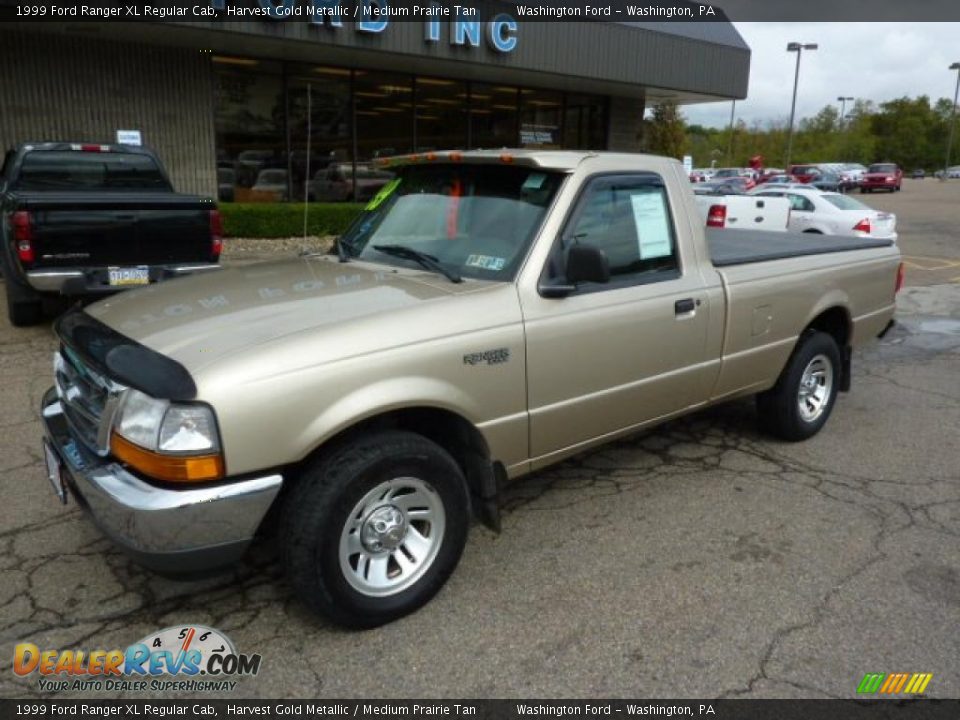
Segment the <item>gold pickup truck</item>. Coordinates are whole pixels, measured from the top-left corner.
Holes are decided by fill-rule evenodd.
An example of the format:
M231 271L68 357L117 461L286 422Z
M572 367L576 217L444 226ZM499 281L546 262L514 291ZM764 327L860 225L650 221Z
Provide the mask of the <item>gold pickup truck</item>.
M785 441L800 441L820 431L850 379L851 351L889 328L902 275L898 248L888 240L705 229L680 163L660 157L584 152L478 151L433 153L391 160L394 177L373 198L330 255L305 256L137 289L67 314L57 322L56 384L42 400L48 477L62 500L73 494L107 535L149 567L168 573L200 572L238 560L263 526L273 525L291 582L305 603L345 625L373 627L423 606L437 592L458 563L473 516L497 526L497 492L504 483L607 441L729 399L755 394L762 428Z

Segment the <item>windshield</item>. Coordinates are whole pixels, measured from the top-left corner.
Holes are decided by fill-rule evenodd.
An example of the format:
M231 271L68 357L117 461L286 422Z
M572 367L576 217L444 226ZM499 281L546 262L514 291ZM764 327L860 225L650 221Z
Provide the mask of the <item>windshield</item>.
M387 264L416 265L412 261L377 251L374 246L400 245L435 257L439 263L466 277L499 280L512 279L546 211L564 178L561 173L504 165L441 164L430 166L409 166L401 169L399 175L384 186L369 203L341 240L348 255Z
M896 165L892 164L874 164L869 167L869 173L892 173L896 172Z
M147 155L118 152L48 151L34 151L25 155L22 161L16 188L21 190L108 191L129 191L150 189L169 190L169 185L154 160Z
M853 198L844 195L824 194L823 198L839 209L844 210L872 210L868 206Z

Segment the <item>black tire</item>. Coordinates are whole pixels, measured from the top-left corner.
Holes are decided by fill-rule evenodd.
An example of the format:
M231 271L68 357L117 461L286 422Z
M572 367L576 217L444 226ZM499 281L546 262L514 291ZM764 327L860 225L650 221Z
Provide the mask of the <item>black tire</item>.
M792 355L773 388L756 396L760 427L766 432L783 440L795 442L808 439L817 433L827 421L833 409L841 382L842 363L840 351L833 337L823 332L809 330L800 340ZM800 405L801 381L807 368L816 358L819 363L822 357L830 366L829 390L825 390L824 402L817 415L811 419L805 418L801 412Z
M17 327L25 327L39 324L43 318L43 313L41 301L34 293L18 292L14 284L16 282L11 278L5 278L5 286L8 316L11 324Z
M285 502L283 519L286 535L283 551L286 573L296 593L310 608L347 627L360 628L376 627L413 612L425 604L439 591L455 568L465 545L471 517L467 485L461 469L445 450L420 435L398 431L382 431L368 434L335 447L305 467ZM349 522L361 523L353 514L359 502L384 482L407 477L422 480L442 503L444 517L439 549L412 584L388 595L378 597L362 592L352 585L341 565L340 546Z

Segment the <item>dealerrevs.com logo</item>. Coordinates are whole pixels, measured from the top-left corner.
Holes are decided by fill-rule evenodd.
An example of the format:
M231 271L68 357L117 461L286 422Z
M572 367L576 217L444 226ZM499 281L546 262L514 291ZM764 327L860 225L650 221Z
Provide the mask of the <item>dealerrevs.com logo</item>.
M86 690L101 691L233 691L240 677L256 675L260 668L261 658L260 654L239 654L231 640L218 630L200 625L187 625L167 628L147 636L123 650L40 649L36 644L27 642L16 645L13 660L13 672L21 678L37 674L39 690L47 692Z

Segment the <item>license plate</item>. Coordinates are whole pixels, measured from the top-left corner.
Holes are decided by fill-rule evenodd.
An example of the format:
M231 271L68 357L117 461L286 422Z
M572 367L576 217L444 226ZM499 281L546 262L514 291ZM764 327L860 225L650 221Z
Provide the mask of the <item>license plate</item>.
M44 439L43 446L47 477L51 484L57 497L63 504L67 504L67 491L63 476L64 470L60 459L50 446L48 442Z
M108 268L108 281L110 286L132 286L145 285L149 284L149 269L145 266L123 268L119 267L112 267Z

